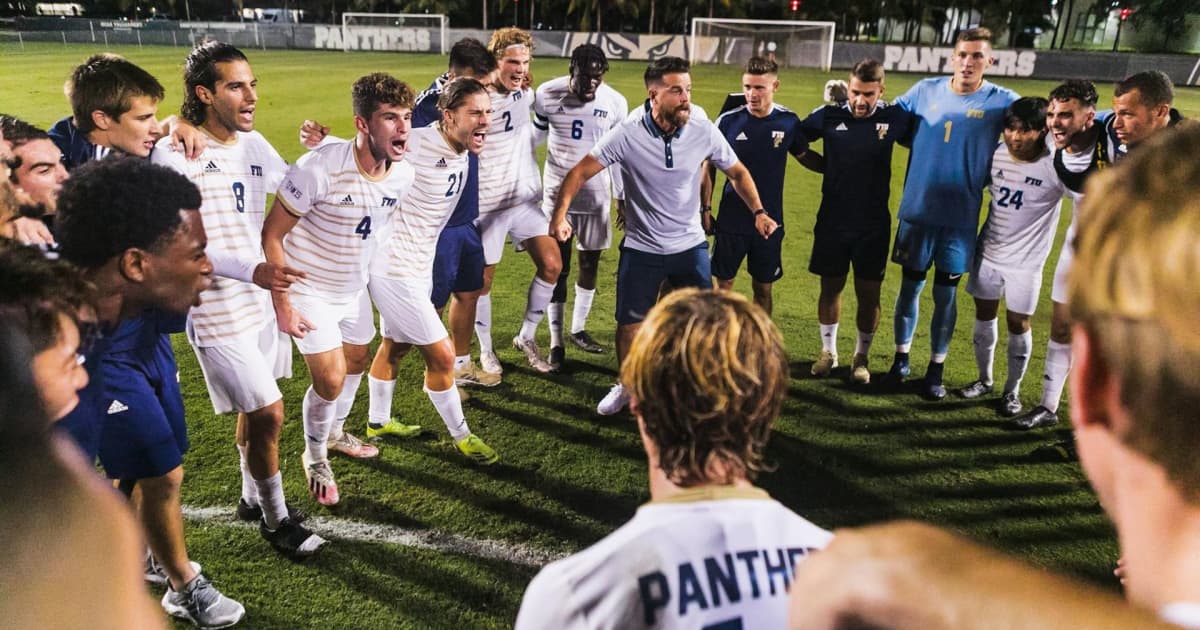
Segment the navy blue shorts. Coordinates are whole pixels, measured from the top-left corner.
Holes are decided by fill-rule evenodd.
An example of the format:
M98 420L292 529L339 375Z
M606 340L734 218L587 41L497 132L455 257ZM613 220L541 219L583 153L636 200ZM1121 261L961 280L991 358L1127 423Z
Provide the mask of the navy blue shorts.
M742 234L717 231L713 241L711 263L711 269L714 276L721 280L732 280L736 275L743 259L747 259L747 270L754 281L762 284L773 283L783 276L781 253L784 230L781 226L766 240L759 234Z
M617 275L616 302L616 320L619 325L636 324L644 320L648 312L656 302L663 282L668 280L672 288L694 287L706 289L712 289L710 262L707 250L707 243L702 243L693 248L674 254L654 254L626 248L622 240Z
M960 274L967 273L972 265L977 237L975 229L961 229L917 224L901 219L898 226L891 260L907 269L922 272L926 271L934 265L938 271L950 274Z
M890 240L890 225L872 230L854 231L814 230L814 238L809 267L810 272L823 277L834 278L846 276L853 264L855 278L867 281L881 281L885 276Z
M478 229L472 222L460 225L445 227L439 237L435 258L433 264L433 287L431 299L436 309L441 309L446 305L452 292L471 292L480 290L483 286L484 252Z
M105 417L100 437L99 457L106 474L110 479L131 480L159 477L178 467L189 447L182 396L177 378L177 368L169 337L162 334L160 342L151 348L110 354L103 359L105 390L103 398Z

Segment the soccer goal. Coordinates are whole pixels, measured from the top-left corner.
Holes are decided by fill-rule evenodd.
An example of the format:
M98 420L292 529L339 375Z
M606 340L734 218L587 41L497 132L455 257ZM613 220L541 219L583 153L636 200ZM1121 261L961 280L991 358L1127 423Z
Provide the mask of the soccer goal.
M420 52L446 54L450 51L447 44L448 20L444 14L410 14L348 12L343 13L342 36L343 50L356 50Z
M743 65L752 55L772 58L782 67L813 67L829 71L831 67L835 28L835 22L697 18L693 18L689 46L690 63L711 63L727 65Z

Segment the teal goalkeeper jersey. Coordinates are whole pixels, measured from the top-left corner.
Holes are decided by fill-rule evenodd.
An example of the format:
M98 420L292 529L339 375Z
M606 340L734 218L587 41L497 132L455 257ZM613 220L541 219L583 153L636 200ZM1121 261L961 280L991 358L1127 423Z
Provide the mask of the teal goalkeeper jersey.
M915 131L898 218L912 223L969 230L976 229L992 157L1004 125L1004 110L1019 96L1014 92L986 81L973 94L961 95L952 92L949 77L922 79L893 103L915 116L914 127Z

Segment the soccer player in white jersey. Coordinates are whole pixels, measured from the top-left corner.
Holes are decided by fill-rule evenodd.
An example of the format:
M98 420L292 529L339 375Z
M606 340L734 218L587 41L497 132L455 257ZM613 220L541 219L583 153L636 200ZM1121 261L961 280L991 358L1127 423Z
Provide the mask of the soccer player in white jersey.
M448 83L437 100L443 119L434 125L410 131L404 158L414 171L414 182L394 212L391 232L371 264L370 294L382 317L382 335L392 341L388 355L377 354L372 366L372 376L383 381L395 374L395 364L416 345L426 362L424 389L450 433L458 450L479 464L490 465L499 461L497 453L469 430L454 377L455 351L430 296L433 289L432 269L439 235L458 203L469 169L468 151L477 153L483 149L492 102L484 85L475 79L461 78ZM371 404L391 410L393 379L390 387L380 388L377 382L371 387Z
M1021 412L1019 387L1026 370L1032 348L1031 320L1039 299L1044 265L1054 240L1063 196L1066 190L1056 174L1053 162L1054 154L1046 145L1046 115L1048 100L1038 97L1025 97L1013 102L1006 113L1002 142L993 154L989 187L991 199L988 216L979 235L978 250L965 290L973 296L976 310L973 340L979 378L957 392L969 400L986 395L993 390L993 366L998 330L997 318L1000 298L1005 297L1008 334L1008 374L1000 404L1000 413L1008 418Z
M198 186L202 197L201 216L209 239L207 249L214 264L214 277L199 306L190 309L186 333L202 368L215 414L237 412L237 442L243 487L237 511L240 518L259 521L261 534L277 550L302 557L316 552L324 542L290 517L285 503L278 461L278 441L284 418L282 395L274 379L291 376L291 348L287 338L277 328L267 292L259 288L286 290L291 280L305 275L294 269L265 262L260 241L268 192L276 190L286 171L286 163L254 126L257 102L256 79L244 54L234 46L212 40L194 49L184 63L185 96L181 114L210 138L198 160L186 160L182 154L171 150L171 138L160 139L150 158L182 173Z
M356 137L346 142L330 142L304 156L285 176L263 230L264 249L268 260L306 271L308 275L287 290L272 293L279 328L292 335L312 374L313 383L304 396L303 413L306 443L303 459L311 495L322 505L337 504L340 496L327 457L330 447L355 457L374 457L379 450L344 431L340 425L352 403L368 359L368 344L375 336L373 313L367 292L368 266L380 234L387 234L392 213L413 182L413 169L403 161L410 126L414 93L408 85L388 75L376 72L356 80L352 92Z
M564 177L555 205L549 232L563 242L572 235L572 227L566 220L568 208L584 183L608 167L618 163L628 193L625 231L617 273L616 306L618 363L623 363L638 329L665 286L712 288L712 279L707 241L700 221L701 171L709 161L726 175L734 191L744 202L758 234L766 240L778 226L763 208L752 176L717 127L707 120L690 120L690 66L685 58L663 57L650 63L644 74L653 107L639 119L627 119L610 132ZM614 415L626 407L629 399L622 383L615 384L596 407L600 415Z
M545 566L526 590L516 623L517 630L553 629L696 628L782 628L787 618L788 590L795 567L830 542L832 534L789 510L753 484L775 419L786 395L790 374L781 336L767 314L738 293L691 289L674 291L650 311L622 368L621 379L629 389L641 439L648 458L650 500L622 527L585 551Z
M536 274L530 285L522 327L512 344L526 356L531 367L540 372L549 372L554 368L540 355L534 336L549 304L562 267L558 244L548 234L548 218L541 208L542 194L530 114L534 98L533 90L526 86L533 45L531 34L518 28L502 28L493 33L488 46L497 59L499 67L489 86L493 111L487 141L479 158L479 217L476 221L484 247L484 285L476 306L476 334L480 345L481 369L498 374L502 368L494 352L491 330L491 289L496 267L502 256L506 235L519 248L528 251L536 267Z
M534 109L534 127L548 133L547 154L543 178L544 195L542 209L547 214L552 213L559 186L566 174L596 143L610 129L620 123L628 108L626 99L602 80L610 65L602 49L593 44L582 44L572 52L569 75L553 79L537 87ZM575 300L569 339L580 349L598 354L604 350L585 329L594 297L599 263L602 252L611 246L611 176L617 169L608 169L600 176L589 181L574 200L566 215L577 241L579 272L575 288ZM564 358L563 327L572 239L560 243L561 272L549 308L549 319L551 338L550 364L559 366Z

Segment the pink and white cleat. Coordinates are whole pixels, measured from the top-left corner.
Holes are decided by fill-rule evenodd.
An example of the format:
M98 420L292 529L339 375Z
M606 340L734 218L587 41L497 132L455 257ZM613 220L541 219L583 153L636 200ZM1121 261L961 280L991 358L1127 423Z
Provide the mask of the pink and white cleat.
M308 487L310 494L318 503L328 506L336 505L340 499L338 488L328 461L313 462L309 460L308 453L304 452L302 456L305 474L308 481Z

